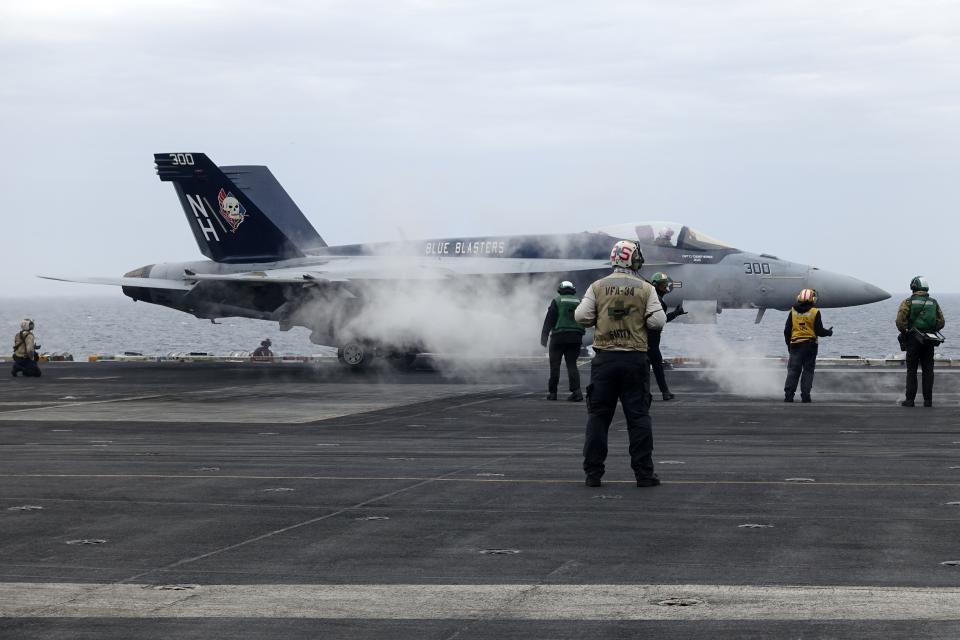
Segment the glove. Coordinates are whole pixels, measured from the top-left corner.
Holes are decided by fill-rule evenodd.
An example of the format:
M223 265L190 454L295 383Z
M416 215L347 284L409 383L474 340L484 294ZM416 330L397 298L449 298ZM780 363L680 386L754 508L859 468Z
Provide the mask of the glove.
M546 338L542 338L541 341L541 346L543 347L547 347L548 342Z
M683 309L682 304L682 303L677 307L676 311L678 316L681 315L685 315L689 312L687 312Z
M831 327L827 329L826 336L832 336L833 334L833 327Z

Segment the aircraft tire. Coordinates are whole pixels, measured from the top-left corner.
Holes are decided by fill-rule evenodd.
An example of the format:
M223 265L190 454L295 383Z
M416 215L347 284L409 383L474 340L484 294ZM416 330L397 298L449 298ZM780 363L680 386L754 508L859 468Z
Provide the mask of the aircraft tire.
M371 345L359 342L348 342L338 348L337 354L339 362L351 368L355 368L359 369L370 365L375 356L375 350Z

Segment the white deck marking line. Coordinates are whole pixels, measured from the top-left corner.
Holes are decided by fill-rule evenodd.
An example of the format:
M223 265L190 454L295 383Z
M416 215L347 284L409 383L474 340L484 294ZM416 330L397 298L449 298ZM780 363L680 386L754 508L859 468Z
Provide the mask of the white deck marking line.
M111 403L160 398L171 394L154 394L150 395L133 396L100 400L96 400L76 402L51 404L44 406L37 406L28 408L2 411L0 413L4 414L9 414L21 412L32 412L50 409L57 409L81 406Z
M370 585L202 585L182 590L163 590L144 584L34 583L0 583L0 617L189 618L297 618L342 619L617 620L960 620L960 588L933 588L845 586L632 585L535 585L501 584L453 585L380 584ZM670 598L694 598L703 602L692 606L664 606L657 603Z
M59 403L20 409L4 411L0 410L0 414L4 415L14 413L30 411L30 412L51 409L57 409L91 405L124 402L159 398L175 396L223 393L221 390L192 390L194 391L171 392L171 393L130 396L115 398L64 403Z
M225 479L240 480L303 480L326 481L407 481L440 482L492 483L543 484L582 484L582 479L548 479L454 477L374 476L271 476L249 475L222 475L211 473L200 475L128 474L0 474L0 478L97 479L176 479L194 480L198 479L219 480ZM924 483L838 482L809 482L803 483L780 481L662 480L663 485L781 485L812 488L819 486L860 487L955 487L960 486L960 482ZM604 485L635 485L635 480L612 480L604 481ZM475 468L483 468L482 464Z

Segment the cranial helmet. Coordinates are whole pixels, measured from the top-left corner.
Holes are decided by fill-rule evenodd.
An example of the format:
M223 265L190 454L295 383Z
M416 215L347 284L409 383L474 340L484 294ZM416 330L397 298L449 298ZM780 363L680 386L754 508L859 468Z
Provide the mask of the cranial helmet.
M264 346L268 347L272 345L272 343L270 339L268 338L261 341L261 345Z
M639 270L642 266L644 262L644 258L638 246L635 242L628 240L620 240L614 244L610 257L611 266L625 268L633 270Z
M673 281L666 273L662 272L655 272L651 277L650 281L655 287L659 287L660 283L665 283L668 291L672 289Z
M911 280L910 287L911 291L929 291L929 284L926 278L922 276L916 276Z
M561 294L572 294L576 293L576 287L572 282L564 280L558 285L557 292Z
M801 290L797 296L797 303L806 303L815 304L817 301L817 294L816 290L809 288Z
M34 329L34 321L28 318L21 320L20 327L22 331L30 331Z

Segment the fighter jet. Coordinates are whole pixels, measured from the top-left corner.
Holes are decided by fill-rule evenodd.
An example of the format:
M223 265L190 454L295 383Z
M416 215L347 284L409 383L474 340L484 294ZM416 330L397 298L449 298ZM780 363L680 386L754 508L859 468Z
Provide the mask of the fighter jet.
M767 255L743 251L682 224L667 222L638 222L567 234L465 237L387 243L328 246L266 166L216 166L204 153L163 153L154 155L159 180L172 183L199 248L209 260L145 265L118 278L70 278L44 276L54 280L117 285L132 299L174 308L201 318L246 317L278 322L282 331L298 325L310 328L313 343L337 346L342 363L362 367L379 355L410 361L420 347L416 338L364 336L363 327L349 321L361 313L375 288L403 283L428 283L495 279L513 286L539 278L574 281L579 291L609 272L609 252L618 239L638 241L646 260L641 276L666 271L675 284L666 301L669 306L683 305L689 322L714 322L723 309L756 309L759 323L766 309L788 310L803 287L817 289L820 307L842 307L872 303L889 298L888 292L855 278Z

